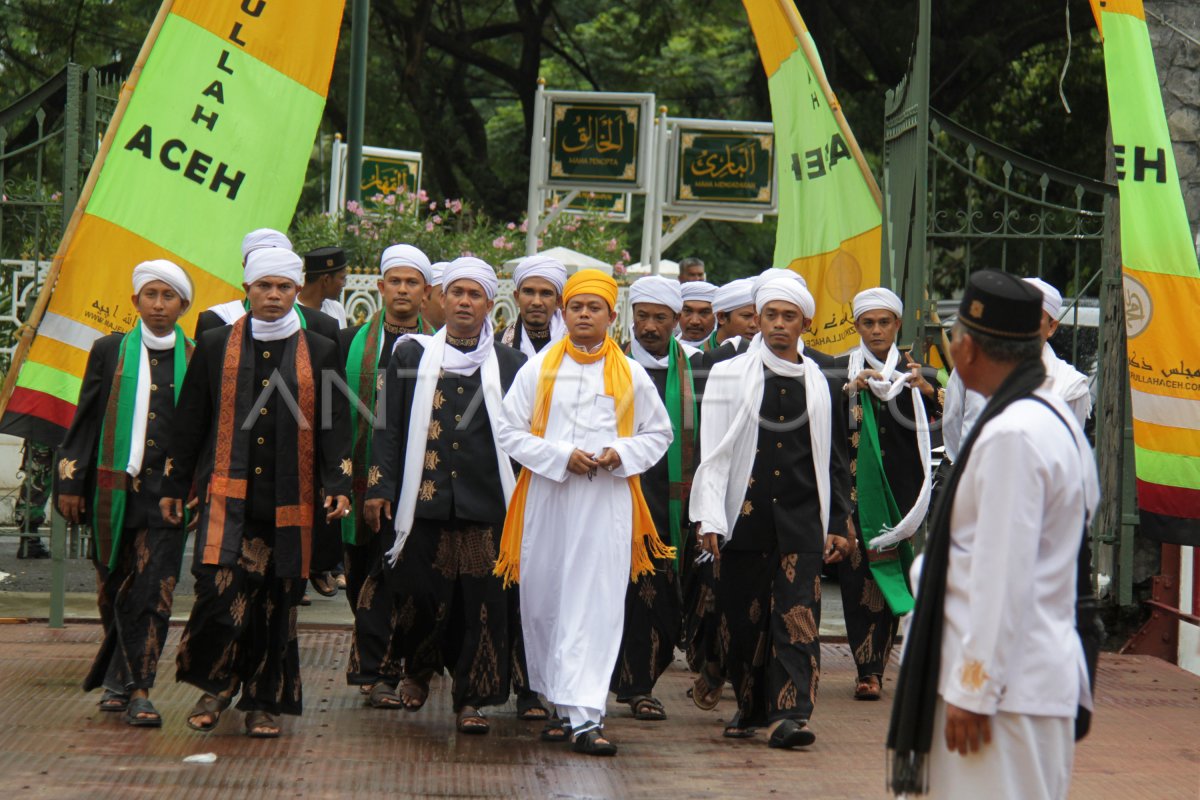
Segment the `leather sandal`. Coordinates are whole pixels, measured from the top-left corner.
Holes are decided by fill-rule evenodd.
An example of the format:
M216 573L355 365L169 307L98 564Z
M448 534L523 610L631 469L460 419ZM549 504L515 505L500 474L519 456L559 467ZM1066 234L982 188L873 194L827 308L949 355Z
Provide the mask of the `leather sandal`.
M854 698L861 701L875 701L881 699L881 681L879 676L875 675L868 675L857 679Z
M129 695L106 689L103 693L98 705L99 709L104 712L123 712L127 709L130 699Z
M532 692L520 692L517 697L516 706L518 719L525 721L544 721L550 718L549 712L542 704L537 694Z
M706 664L701 670L699 674L695 679L689 693L695 705L702 710L708 711L716 708L723 694L724 680L711 674Z
M399 682L399 692L405 711L414 712L420 710L428 699L429 691L429 677L423 679L410 676L406 676Z
M202 732L210 732L216 727L223 711L227 710L232 698L223 698L205 693L188 714L186 722L189 728ZM209 723L197 723L192 720L204 716L212 717Z
M667 717L663 704L656 698L650 695L638 695L633 697L628 701L635 720L646 721L665 721Z
M784 719L776 728L768 740L768 746L772 748L785 749L809 746L815 742L815 735L807 726L807 721L790 719Z
M132 727L149 727L158 728L162 726L162 717L148 698L139 697L131 699L124 713L123 720ZM153 716L138 716L143 714L151 715Z
M404 707L404 703L394 687L383 681L380 681L370 688L367 697L367 702L371 707L379 709L396 709Z
M465 706L457 713L456 722L457 731L464 734L477 735L489 733L490 725L479 709L469 706Z
M567 721L557 717L551 717L540 733L540 737L541 741L549 743L561 743L569 741L572 733L571 726Z
M245 713L245 734L251 738L278 738L281 734L281 729L274 715L266 711L256 710Z
M617 752L617 746L605 738L601 727L596 725L576 735L572 742L572 748L575 752L595 756L615 756Z
M722 734L725 738L736 739L745 739L755 737L755 729L751 727L746 727L742 725L740 711L734 715L734 716L726 726Z

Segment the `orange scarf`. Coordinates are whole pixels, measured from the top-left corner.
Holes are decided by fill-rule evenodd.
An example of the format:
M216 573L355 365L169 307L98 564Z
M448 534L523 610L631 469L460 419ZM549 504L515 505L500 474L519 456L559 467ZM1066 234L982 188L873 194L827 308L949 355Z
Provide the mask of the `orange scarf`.
M634 393L630 363L612 338L608 337L596 353L586 353L571 345L567 336L550 346L541 365L531 423L531 433L542 438L546 431L555 381L565 353L579 364L592 364L604 359L604 393L613 398L616 411L618 437L629 438L634 432ZM632 531L631 580L635 582L641 575L654 573L654 559L674 559L674 549L664 544L658 534L641 488L640 475L627 478L632 500ZM531 477L530 469L522 469L509 505L494 574L503 578L505 587L518 582L520 577L520 559L526 504Z

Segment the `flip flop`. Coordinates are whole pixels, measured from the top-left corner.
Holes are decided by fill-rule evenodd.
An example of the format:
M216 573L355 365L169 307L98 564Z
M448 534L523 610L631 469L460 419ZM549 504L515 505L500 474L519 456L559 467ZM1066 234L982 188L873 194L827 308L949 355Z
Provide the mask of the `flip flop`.
M128 695L110 690L105 690L98 704L100 710L104 712L123 712L127 709L130 699Z
M125 723L134 727L147 727L158 728L162 726L162 718L149 699L140 697L131 699L122 717ZM138 714L153 714L153 717L139 717Z
M477 709L470 706L465 706L457 713L456 726L460 733L472 735L479 735L488 733L490 725L484 715Z

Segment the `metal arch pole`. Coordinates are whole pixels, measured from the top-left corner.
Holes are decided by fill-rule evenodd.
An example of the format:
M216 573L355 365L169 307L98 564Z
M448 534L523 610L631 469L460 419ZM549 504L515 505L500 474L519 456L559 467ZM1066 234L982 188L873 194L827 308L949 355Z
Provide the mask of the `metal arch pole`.
M353 0L352 13L350 90L347 147L345 200L361 204L361 173L365 118L366 70L368 39L369 0Z
M646 174L648 178L645 195L642 240L640 252L640 259L642 266L650 265L650 274L657 275L659 271L658 260L655 256L654 249L656 228L660 228L657 212L658 166L656 155L662 125L659 117L655 117L652 130L651 145L647 150ZM665 108L661 113L665 118Z
M659 110L659 115L656 121L654 159L653 183L648 198L653 197L653 206L652 251L651 256L652 262L651 275L660 275L660 265L665 247L663 233L663 210L667 190L668 172L667 152L668 146L668 127L667 106L662 106Z
M539 77L536 91L530 150L529 182L527 200L526 241L525 255L530 256L537 254L537 244L540 232L540 220L542 201L541 191L543 186L546 149L545 132L545 80Z

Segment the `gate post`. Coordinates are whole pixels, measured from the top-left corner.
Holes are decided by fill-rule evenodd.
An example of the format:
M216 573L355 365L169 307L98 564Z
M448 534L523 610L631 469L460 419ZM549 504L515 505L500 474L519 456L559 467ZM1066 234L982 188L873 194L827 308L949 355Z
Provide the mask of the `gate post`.
M81 112L81 96L82 68L77 64L68 62L66 88L67 92L63 134L63 173L62 194L63 210L61 224L64 233L79 197L80 154Z

